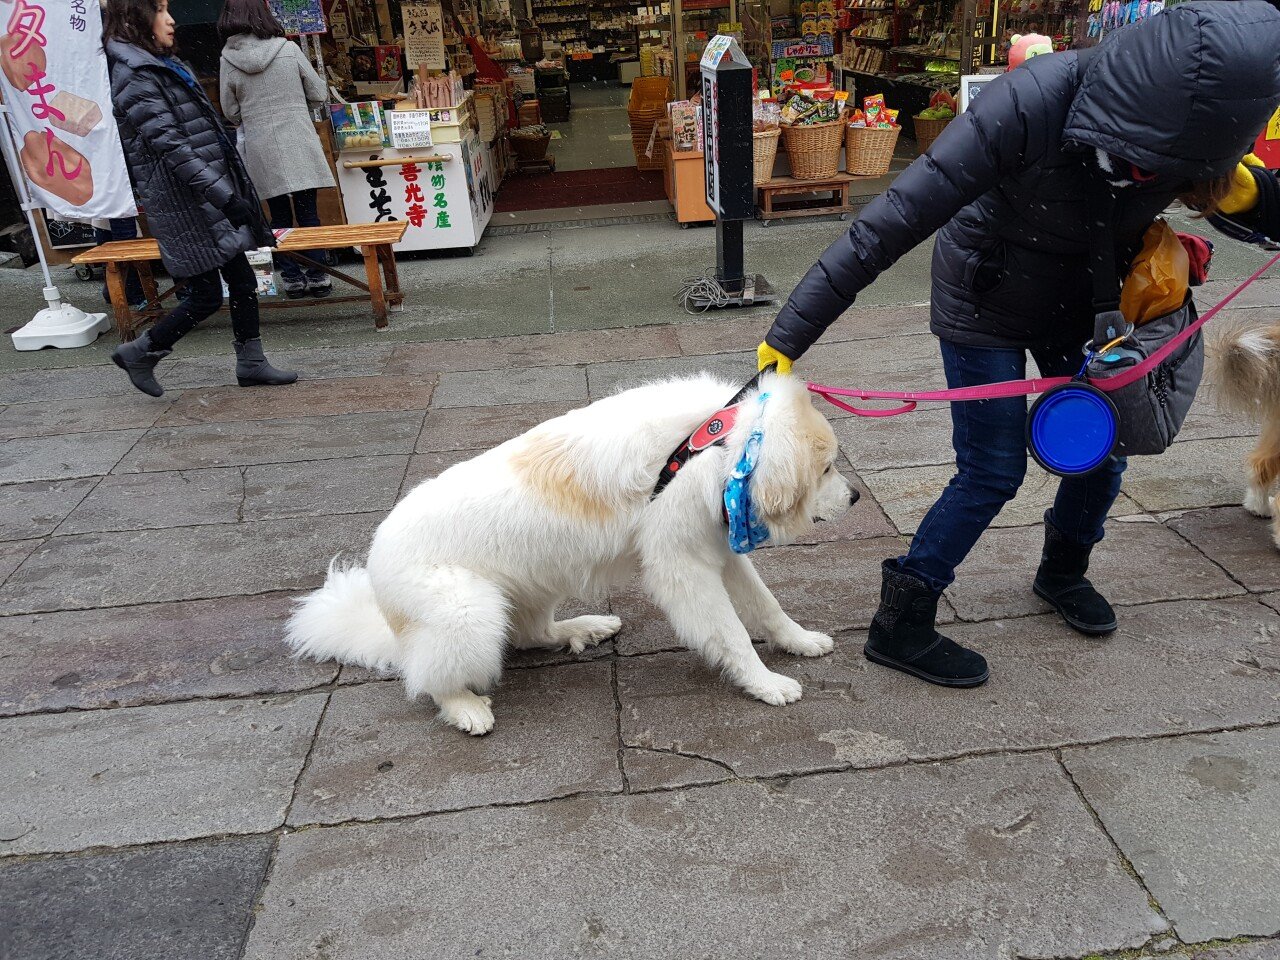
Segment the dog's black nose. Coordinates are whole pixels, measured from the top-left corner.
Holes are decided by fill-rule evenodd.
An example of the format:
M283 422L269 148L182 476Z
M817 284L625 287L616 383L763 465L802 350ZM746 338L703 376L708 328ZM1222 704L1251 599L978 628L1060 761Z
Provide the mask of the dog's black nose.
M860 492L855 488L851 487L849 493L849 502L850 506L856 504L860 498Z

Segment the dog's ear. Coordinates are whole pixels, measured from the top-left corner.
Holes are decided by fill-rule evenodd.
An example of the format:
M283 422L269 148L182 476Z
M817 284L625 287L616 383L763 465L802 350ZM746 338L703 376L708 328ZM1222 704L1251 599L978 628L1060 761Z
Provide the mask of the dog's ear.
M769 378L770 401L766 402L763 437L760 456L752 481L752 497L766 520L791 522L790 515L803 506L834 454L832 433L826 421L813 406L807 391L789 377Z

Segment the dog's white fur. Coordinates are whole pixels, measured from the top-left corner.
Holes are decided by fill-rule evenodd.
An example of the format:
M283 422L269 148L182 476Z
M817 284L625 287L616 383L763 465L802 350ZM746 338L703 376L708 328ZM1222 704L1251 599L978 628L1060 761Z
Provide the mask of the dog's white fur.
M1261 431L1259 440L1246 465L1248 488L1243 503L1245 509L1260 517L1273 517L1272 536L1274 544L1280 549L1280 498L1275 494L1280 481L1280 320L1264 326L1248 326L1240 324L1225 329L1210 341L1209 354L1216 397L1226 410L1261 421Z
M665 612L681 642L700 653L747 693L769 704L783 705L801 698L800 683L767 669L749 640L752 631L790 654L820 656L833 650L831 637L803 629L785 614L746 557L730 552L721 508L723 489L754 423L763 420L763 445L750 489L775 543L785 543L806 531L815 519L837 519L857 497L833 465L838 450L830 425L814 407L802 381L766 375L760 389L770 393L762 408L751 395L725 444L694 456L658 498L649 499L661 468L672 449L726 402L735 387L706 375L641 386L570 412L419 485L397 505L376 532L365 568L331 565L325 586L300 601L288 625L288 639L296 654L400 672L410 697L431 696L445 721L471 734L486 734L495 724L488 692L499 679L506 642L517 648L563 648L579 652L616 634L622 625L616 616L586 616L556 622L555 610L567 597L598 598L612 585L638 575L648 595Z

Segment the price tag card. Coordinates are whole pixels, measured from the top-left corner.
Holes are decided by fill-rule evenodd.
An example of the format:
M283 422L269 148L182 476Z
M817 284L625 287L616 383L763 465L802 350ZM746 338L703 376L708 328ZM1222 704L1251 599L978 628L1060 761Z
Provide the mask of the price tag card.
M426 110L393 110L385 114L389 118L392 147L402 150L429 147L433 146L430 128L430 112Z

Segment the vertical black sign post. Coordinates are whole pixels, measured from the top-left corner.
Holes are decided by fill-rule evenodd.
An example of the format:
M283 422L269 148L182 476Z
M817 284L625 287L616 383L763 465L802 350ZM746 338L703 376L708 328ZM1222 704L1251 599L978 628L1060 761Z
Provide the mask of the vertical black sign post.
M724 295L711 302L694 302L697 307L746 305L769 301L770 289L762 277L745 275L743 244L743 221L755 215L755 189L753 181L752 88L752 66L733 37L718 35L707 44L701 62L706 202L716 215L717 264L716 279Z

